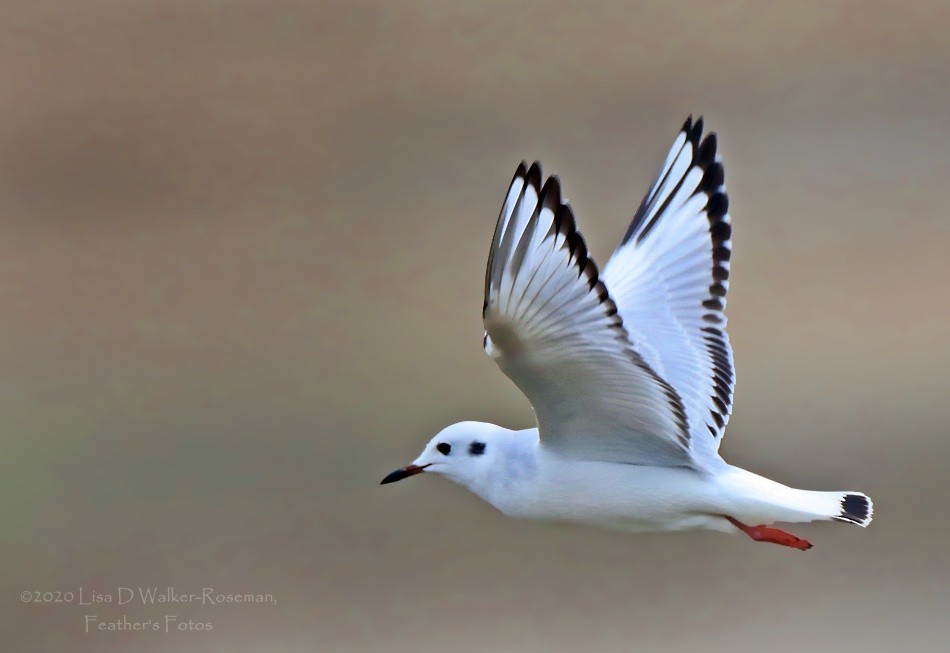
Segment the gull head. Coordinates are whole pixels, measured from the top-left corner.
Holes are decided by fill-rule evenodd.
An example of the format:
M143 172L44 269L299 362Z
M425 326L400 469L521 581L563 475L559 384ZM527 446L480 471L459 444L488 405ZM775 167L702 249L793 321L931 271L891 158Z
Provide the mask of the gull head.
M410 465L395 470L382 480L381 484L392 483L424 472L440 474L465 487L471 488L485 472L493 450L492 436L500 430L497 426L480 422L467 421L454 424L440 431L426 446L421 453Z

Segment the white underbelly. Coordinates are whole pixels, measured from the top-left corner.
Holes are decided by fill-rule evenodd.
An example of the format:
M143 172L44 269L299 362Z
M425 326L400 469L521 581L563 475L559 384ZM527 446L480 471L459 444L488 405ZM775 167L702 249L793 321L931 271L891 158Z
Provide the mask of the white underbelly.
M634 532L702 528L724 529L729 523L721 518L722 504L718 489L708 476L686 468L669 468L557 459L552 457L537 467L535 472L510 482L506 490L485 498L506 514L517 517L588 524L604 528Z

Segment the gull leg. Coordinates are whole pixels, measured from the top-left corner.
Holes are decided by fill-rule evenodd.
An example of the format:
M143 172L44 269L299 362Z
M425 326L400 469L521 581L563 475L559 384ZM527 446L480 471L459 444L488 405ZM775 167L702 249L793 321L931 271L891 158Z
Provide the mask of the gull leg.
M806 540L797 537L785 531L763 525L751 526L746 525L732 517L723 515L728 521L755 541L769 542L798 549L803 551L812 548L812 544Z

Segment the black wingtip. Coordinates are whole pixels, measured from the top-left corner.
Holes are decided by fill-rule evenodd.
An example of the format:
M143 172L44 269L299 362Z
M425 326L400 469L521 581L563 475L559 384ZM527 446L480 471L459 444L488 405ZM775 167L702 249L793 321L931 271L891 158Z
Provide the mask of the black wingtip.
M866 496L852 493L844 495L841 500L841 512L835 519L837 520L865 526L869 523L872 510L870 499Z
M686 120L682 125L681 130L685 135L688 142L691 143L695 161L700 147L702 136L704 120L701 114L694 122L693 114L689 114Z
M517 180L522 179L522 180L526 178L528 168L526 163L523 159L518 165L510 183L509 184L509 189Z
M717 137L715 133L711 132L701 142L697 155L697 164L705 170L714 163L717 147Z
M704 119L701 114L695 121L692 129L689 135L690 139L694 144L698 146L702 135L704 124Z
M527 171L526 175L529 180L535 180L535 185L540 186L540 179L542 175L541 166L540 162L536 160L530 166Z
M701 187L704 191L717 189L724 184L724 166L719 162L713 160L711 164L705 169L703 180L701 182Z
M561 204L561 194L559 178L555 175L550 175L545 181L540 193L538 205L538 211L542 208L547 208L555 212Z
M692 141L698 146L701 142L709 138L713 138L712 148L715 149L715 140L716 136L715 132L711 132L706 135L706 139L703 139L704 121L704 116L700 115L694 119L693 114L689 115L682 125L680 131L686 134L687 138Z
M572 209L570 205L562 203L556 210L553 223L553 228L555 232L562 233L570 244L570 235L576 231L576 225Z
M706 209L712 224L711 229L715 229L717 225L726 224L720 221L728 212L729 205L728 194L721 192L717 192L711 196L707 203ZM713 234L714 244L718 244L729 237L728 231L724 237L717 237L716 233Z

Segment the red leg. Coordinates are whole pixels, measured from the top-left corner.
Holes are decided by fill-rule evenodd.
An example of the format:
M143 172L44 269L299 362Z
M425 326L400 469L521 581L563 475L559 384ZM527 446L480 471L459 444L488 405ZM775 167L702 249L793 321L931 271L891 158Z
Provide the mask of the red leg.
M756 541L769 542L785 546L796 548L803 551L812 548L812 544L806 540L797 537L787 532L774 528L763 525L753 526L749 526L729 516L724 516L725 518L751 538Z

